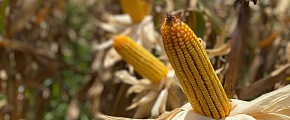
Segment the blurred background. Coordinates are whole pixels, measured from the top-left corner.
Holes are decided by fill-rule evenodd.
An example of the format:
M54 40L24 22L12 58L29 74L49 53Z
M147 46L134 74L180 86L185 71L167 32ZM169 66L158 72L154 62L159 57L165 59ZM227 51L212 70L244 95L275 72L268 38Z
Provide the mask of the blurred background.
M0 0L0 115L0 119L9 120L25 119L30 120L51 120L78 119L82 120L97 119L103 114L114 116L134 118L155 118L163 112L153 114L150 108L139 110L138 106L128 109L131 104L152 89L143 86L140 92L128 94L128 90L132 85L125 82L116 73L121 70L129 71L130 75L139 79L143 78L127 63L117 53L112 46L114 36L124 34L129 36L158 58L171 69L163 49L160 28L167 14L173 14L189 25L196 34L206 45L206 51L229 97L245 100L251 100L265 93L282 87L290 83L290 23L290 0L254 0L250 1L244 0ZM169 111L181 106L187 102L182 91L177 85L172 85L169 90L164 110ZM152 101L157 100L156 95Z

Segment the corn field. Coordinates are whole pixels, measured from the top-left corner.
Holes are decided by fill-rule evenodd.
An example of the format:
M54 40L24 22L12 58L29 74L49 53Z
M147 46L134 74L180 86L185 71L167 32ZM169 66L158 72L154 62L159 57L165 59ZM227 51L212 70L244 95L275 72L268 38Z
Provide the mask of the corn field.
M178 113L186 111L184 106L188 105L192 111L198 115L214 119L221 119L232 115L235 100L246 102L254 101L267 93L286 90L286 86L290 84L290 1L286 0L0 0L0 120L98 120L109 119L113 120L124 119L182 119L177 117ZM285 102L284 110L279 111L285 118L290 119L290 103ZM276 102L283 99L277 97ZM289 92L284 94L290 96Z

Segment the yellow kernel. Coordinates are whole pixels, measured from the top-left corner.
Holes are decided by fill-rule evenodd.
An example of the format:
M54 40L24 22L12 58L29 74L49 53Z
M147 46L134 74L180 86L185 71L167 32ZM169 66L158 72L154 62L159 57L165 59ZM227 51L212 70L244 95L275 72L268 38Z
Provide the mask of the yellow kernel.
M163 33L162 31L168 31L172 32L173 37L175 32L177 39L173 38L174 37L169 38L170 43L173 43L172 50L165 50L170 62L183 89L188 100L191 104L194 111L202 115L216 119L223 118L229 114L230 104L227 98L220 82L210 62L204 49L196 36L193 32L187 25L182 22L178 22L174 16L169 15L163 25L162 25L161 33ZM167 34L162 34L162 38L166 38ZM166 27L168 29L162 29Z
M165 77L168 71L166 66L159 60L149 52L141 46L136 43L132 39L128 37L123 35L118 35L120 36L116 36L114 41L113 46L115 49L122 57L125 61L133 66L137 73L138 73L142 76L149 79L152 83L157 83ZM167 45L168 44L165 44L165 48Z

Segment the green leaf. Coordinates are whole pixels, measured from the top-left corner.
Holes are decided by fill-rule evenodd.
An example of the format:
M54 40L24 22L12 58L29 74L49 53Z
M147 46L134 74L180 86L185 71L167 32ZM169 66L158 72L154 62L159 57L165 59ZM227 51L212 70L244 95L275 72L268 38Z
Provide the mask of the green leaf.
M190 11L189 10L188 23L189 27L193 30L198 37L202 38L204 34L205 30L205 20L202 13L198 11L194 10Z
M59 98L60 94L60 87L58 83L54 83L52 87L52 95L57 98L60 99L60 96Z
M7 99L6 98L6 96L4 94L0 94L0 101Z
M5 11L6 8L8 3L8 0L3 0L5 1L0 2L0 33L2 34L4 31L4 25Z

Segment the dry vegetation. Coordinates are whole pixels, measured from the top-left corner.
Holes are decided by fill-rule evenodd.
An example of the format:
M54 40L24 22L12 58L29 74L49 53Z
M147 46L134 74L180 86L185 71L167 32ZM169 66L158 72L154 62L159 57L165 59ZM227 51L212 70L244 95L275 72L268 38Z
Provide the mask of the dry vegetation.
M197 36L201 38L206 45L206 51L224 87L228 97L244 100L251 100L263 94L282 87L290 83L290 0L262 0L256 1L234 0L142 0L146 5L146 16L140 21L131 22L129 15L123 13L121 5L119 0L0 0L0 108L0 119L15 120L21 119L34 120L48 119L46 120L79 119L83 120L92 119L98 119L100 114L133 118L154 118L165 112L181 106L187 102L182 91L174 80L174 73L168 61L161 42L160 27L168 13L178 16L193 29ZM168 75L159 84L153 84L147 79L135 72L133 67L125 62L112 46L114 36L124 34L129 36L164 63L168 69ZM130 9L138 11L136 7Z

